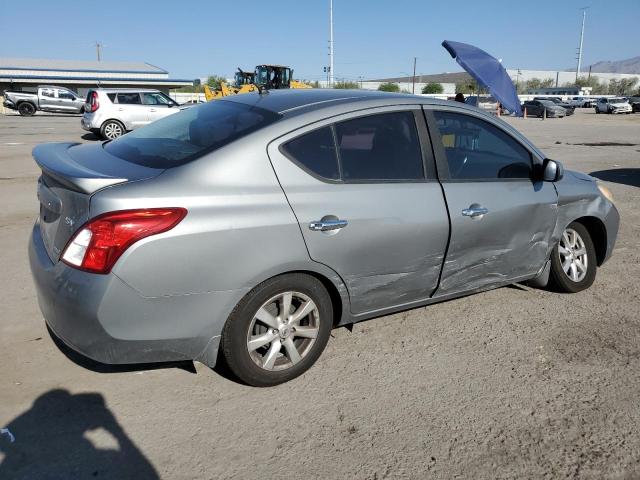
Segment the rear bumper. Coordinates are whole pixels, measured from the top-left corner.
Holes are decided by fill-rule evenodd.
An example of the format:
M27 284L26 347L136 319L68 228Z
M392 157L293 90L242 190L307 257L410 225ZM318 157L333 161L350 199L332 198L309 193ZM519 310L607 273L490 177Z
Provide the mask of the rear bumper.
M56 336L69 347L84 356L103 364L122 364L164 362L186 360L198 360L212 367L216 360L221 330L238 292L216 292L212 294L157 297L143 297L114 274L102 275L93 274L74 269L61 262L53 263L46 252L40 232L39 223L35 223L29 243L29 259L39 305L47 325Z

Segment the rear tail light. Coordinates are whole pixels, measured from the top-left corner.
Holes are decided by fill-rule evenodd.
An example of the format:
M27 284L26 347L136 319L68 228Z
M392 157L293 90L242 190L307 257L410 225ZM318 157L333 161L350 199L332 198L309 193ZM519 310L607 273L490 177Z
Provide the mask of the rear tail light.
M62 255L62 261L73 267L90 272L104 274L109 273L114 264L127 248L143 238L165 232L175 227L187 215L187 210L183 208L155 208L152 209L126 210L106 213L91 220L80 229L71 239L65 248Z
M91 93L90 101L89 103L90 107L89 111L91 112L95 112L100 106L98 98L98 93L94 91L94 92Z

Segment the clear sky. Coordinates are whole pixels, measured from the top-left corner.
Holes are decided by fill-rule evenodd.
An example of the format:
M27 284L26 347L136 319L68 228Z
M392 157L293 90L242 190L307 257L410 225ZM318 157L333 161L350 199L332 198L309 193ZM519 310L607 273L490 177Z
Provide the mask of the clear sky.
M215 74L231 76L238 66L248 70L261 63L278 63L294 67L294 77L312 80L326 78L322 68L328 63L328 0L284 0L262 1L248 0L130 1L112 0L108 2L20 0L0 0L3 23L0 29L0 56L94 60L96 40L104 44L103 60L144 61L166 68L173 78L195 78ZM640 0L565 0L513 1L334 0L335 75L337 79L368 79L410 74L415 55L418 74L461 70L440 44L445 39L471 43L502 59L507 68L536 69L574 69L581 19L580 7L588 6L585 35L583 66L602 60L618 60L640 55Z

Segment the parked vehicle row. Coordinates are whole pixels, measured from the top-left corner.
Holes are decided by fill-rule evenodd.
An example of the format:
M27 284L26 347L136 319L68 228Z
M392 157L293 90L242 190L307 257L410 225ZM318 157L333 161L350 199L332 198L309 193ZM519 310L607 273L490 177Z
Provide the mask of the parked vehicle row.
M609 191L588 175L564 170L560 162L549 159L517 130L495 116L462 104L393 93L325 89L246 94L187 108L104 144L63 143L38 145L32 153L42 172L37 186L41 212L30 237L29 258L42 313L53 335L86 356L110 364L194 359L213 367L219 356L243 382L260 386L276 385L302 374L320 357L333 327L523 281L574 293L592 285L598 268L612 253L620 220ZM97 101L119 105L117 99L97 93Z
M76 114L84 112L84 101L76 94L70 90L62 87L52 86L38 86L37 93L33 93L18 91L5 91L4 94L5 99L3 105L7 108L18 111L23 116L32 116L38 111Z

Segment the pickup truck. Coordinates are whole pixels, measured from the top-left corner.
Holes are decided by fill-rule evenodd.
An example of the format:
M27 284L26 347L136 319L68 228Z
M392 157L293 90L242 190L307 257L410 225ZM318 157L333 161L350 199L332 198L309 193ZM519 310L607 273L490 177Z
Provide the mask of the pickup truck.
M3 105L7 108L18 111L23 116L33 116L38 110L48 112L71 113L76 114L84 112L84 100L71 91L63 87L51 86L39 86L37 93L22 92L14 91L5 91L4 94L5 99Z

